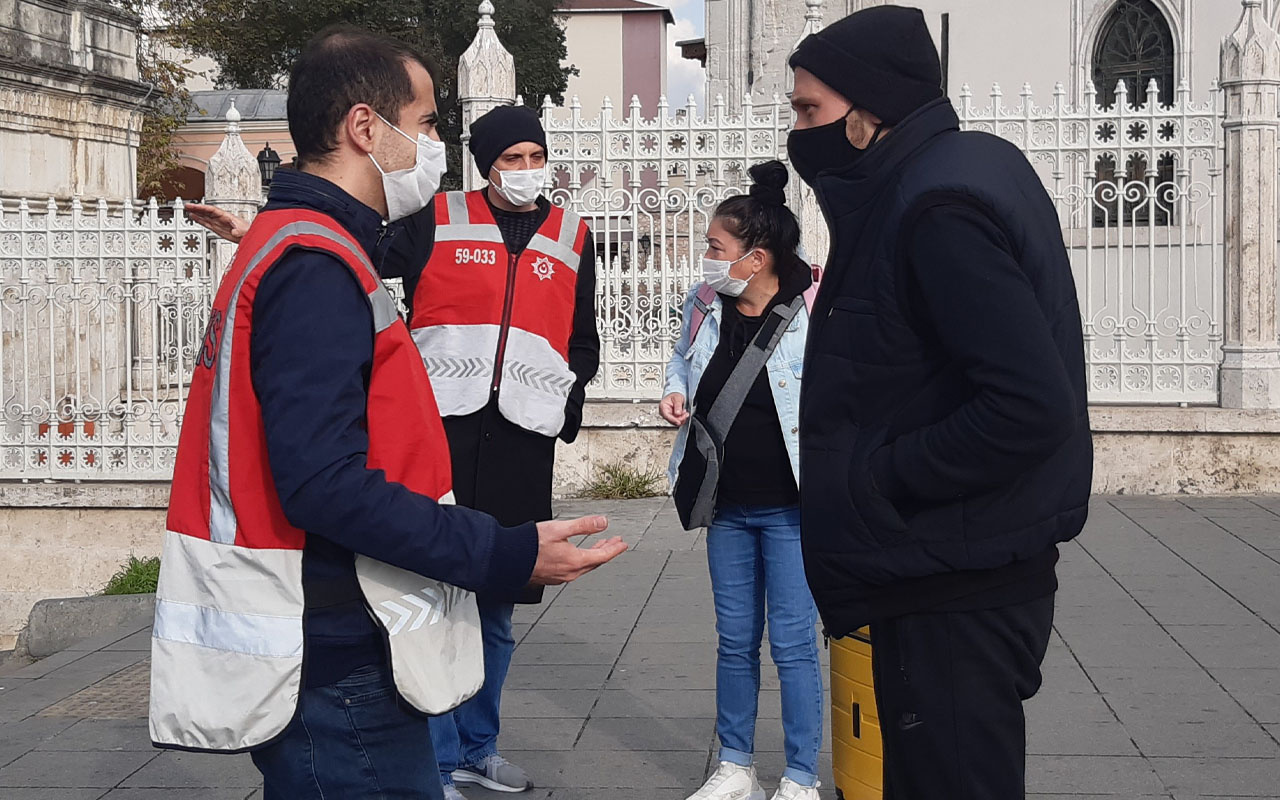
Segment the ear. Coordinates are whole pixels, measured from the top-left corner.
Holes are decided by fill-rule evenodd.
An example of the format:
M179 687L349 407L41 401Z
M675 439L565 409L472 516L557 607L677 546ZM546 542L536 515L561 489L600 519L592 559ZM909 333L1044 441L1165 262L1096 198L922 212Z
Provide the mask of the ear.
M354 148L365 154L372 153L385 125L382 124L377 115L368 104L360 103L355 105L348 111L345 122L344 131L348 140Z
M753 274L758 274L767 267L770 261L770 255L762 248L757 247L752 253L749 260Z

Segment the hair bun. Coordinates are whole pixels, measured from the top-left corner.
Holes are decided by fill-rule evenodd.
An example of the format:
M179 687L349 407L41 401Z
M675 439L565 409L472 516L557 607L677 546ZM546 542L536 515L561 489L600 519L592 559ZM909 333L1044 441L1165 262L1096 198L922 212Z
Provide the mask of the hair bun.
M784 164L776 159L752 166L748 171L753 183L749 191L750 196L769 206L784 206L786 202L785 188L789 179L789 174Z

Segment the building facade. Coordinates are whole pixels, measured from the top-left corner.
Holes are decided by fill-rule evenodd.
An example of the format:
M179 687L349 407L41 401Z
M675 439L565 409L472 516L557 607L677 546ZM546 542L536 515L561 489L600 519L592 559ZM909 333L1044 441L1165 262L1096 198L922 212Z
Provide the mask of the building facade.
M1095 81L1099 101L1109 105L1118 79L1131 81L1130 102L1145 95L1145 82L1155 77L1166 103L1185 81L1198 101L1207 97L1211 83L1218 77L1219 47L1239 19L1239 0L908 0L923 10L943 59L946 88L954 99L965 84L982 97L996 84L1013 97L1028 83L1040 97L1049 97L1056 84L1062 83L1071 102L1082 103L1089 80ZM705 45L709 100L721 95L733 106L749 93L758 104L787 93L789 77L786 61L804 31L807 14L816 11L827 25L864 8L886 4L886 0L718 0L707 0ZM1280 2L1264 0L1264 13L1273 20Z
M563 0L559 10L565 27L567 55L564 65L577 67L578 74L569 78L566 98L577 97L583 109L594 115L607 97L618 108L625 108L633 97L638 98L646 115L653 115L666 84L667 27L674 22L670 9L640 0ZM541 98L525 98L531 104Z
M193 106L185 125L175 133L173 145L178 154L179 166L169 186L161 194L166 201L181 198L187 201L198 201L205 197L205 177L209 170L209 163L225 140L227 115L233 104L240 116L239 132L250 154L266 156L268 149L284 164L290 164L296 153L288 129L286 109L287 91L276 89L241 90L211 90L191 91Z
M133 197L136 186L136 156L142 109L150 89L139 80L137 57L139 19L99 0L10 0L0 4L0 153L0 199L53 197L62 200L77 196L117 201Z

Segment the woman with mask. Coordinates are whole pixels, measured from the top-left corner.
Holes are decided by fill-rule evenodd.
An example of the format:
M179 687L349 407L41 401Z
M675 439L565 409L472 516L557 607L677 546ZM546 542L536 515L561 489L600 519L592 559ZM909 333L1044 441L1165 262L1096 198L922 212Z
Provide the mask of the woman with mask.
M774 800L818 800L817 762L822 736L823 691L817 643L815 606L808 590L801 553L798 495L798 423L800 382L813 280L809 266L798 256L799 225L785 203L786 167L775 160L751 168L751 192L722 202L708 228L703 283L692 290L684 306L684 328L668 367L660 413L669 422L680 427L668 475L674 485L682 478L693 414L705 423L738 365L777 310L790 309L793 313L746 394L723 439L713 516L706 536L719 639L717 663L717 730L721 745L718 769L689 800L765 800L753 759L760 676L760 647L767 618L772 656L780 677L787 767Z

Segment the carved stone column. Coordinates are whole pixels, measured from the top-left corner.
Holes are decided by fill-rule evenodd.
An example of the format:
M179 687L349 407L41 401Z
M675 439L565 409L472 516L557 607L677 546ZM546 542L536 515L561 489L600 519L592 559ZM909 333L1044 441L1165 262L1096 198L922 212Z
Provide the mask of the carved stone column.
M496 35L492 16L496 10L490 0L483 0L479 7L478 31L471 44L459 60L458 75L458 90L462 111L462 165L463 189L470 191L482 185L484 178L478 173L468 148L470 123L497 106L514 104L516 97L516 76L513 56L504 47Z
M251 221L261 205L263 193L258 163L241 139L239 122L241 118L233 99L226 115L226 135L219 148L209 161L209 167L205 177L205 201ZM215 242L215 281L220 279L234 257L235 245L218 238Z
M1261 8L1262 0L1243 0L1243 14L1235 31L1224 40L1221 52L1221 83L1226 98L1225 129L1225 295L1226 301L1223 354L1221 374L1221 406L1232 408L1280 408L1280 330L1277 321L1277 153L1280 119L1277 98L1280 87L1280 37L1267 21Z
M791 206L797 217L801 228L801 242L804 253L810 262L826 266L830 238L828 229L814 192L792 169L791 184ZM792 50L792 54L806 37L823 29L824 0L805 0L806 10L806 22L802 33ZM789 98L794 82L791 70L787 67L787 94Z

